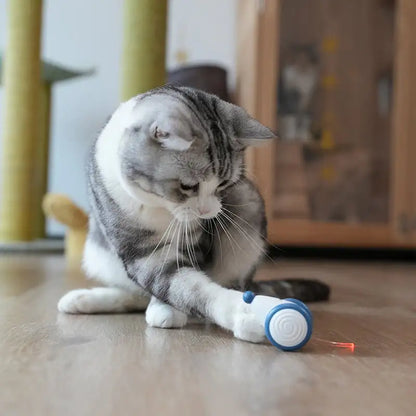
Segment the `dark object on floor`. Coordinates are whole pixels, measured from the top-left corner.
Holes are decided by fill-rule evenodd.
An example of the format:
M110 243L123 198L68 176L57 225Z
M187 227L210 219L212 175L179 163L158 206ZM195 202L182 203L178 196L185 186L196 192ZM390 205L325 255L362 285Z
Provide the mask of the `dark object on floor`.
M168 83L196 88L215 95L224 100L229 102L229 96L227 86L227 73L225 69L221 67L213 65L197 65L193 66L185 66L168 72Z

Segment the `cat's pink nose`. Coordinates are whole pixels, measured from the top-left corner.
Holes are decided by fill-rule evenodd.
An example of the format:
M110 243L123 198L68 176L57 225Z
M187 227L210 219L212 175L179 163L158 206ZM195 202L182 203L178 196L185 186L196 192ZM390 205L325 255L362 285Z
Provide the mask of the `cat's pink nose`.
M198 208L198 213L201 215L205 215L209 214L210 210L211 209L205 208Z

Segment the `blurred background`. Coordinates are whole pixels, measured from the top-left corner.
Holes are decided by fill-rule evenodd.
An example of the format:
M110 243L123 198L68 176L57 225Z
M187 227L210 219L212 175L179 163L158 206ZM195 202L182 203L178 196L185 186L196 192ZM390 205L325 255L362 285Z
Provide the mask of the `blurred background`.
M96 71L91 75L73 79L57 84L53 88L53 106L51 114L51 133L48 184L48 191L67 194L80 206L87 208L84 169L86 154L90 145L108 118L120 102L121 62L123 34L123 2L119 0L100 2L99 9L95 0L53 1L44 1L43 14L42 43L42 56L45 60L82 71L92 69ZM235 78L235 15L238 1L232 0L226 1L216 0L210 1L198 0L190 2L186 0L171 0L169 4L167 42L167 67L172 70L184 63L216 63L228 69L230 87L234 88ZM8 5L6 0L0 0L0 52L6 49L7 10ZM64 226L55 221L48 221L47 229L48 235L64 235ZM0 88L0 111L3 115L3 88Z
M269 148L247 152L247 162L250 174L265 196L269 220L269 238L274 245L292 247L321 247L413 250L416 246L416 194L413 183L416 172L414 165L416 125L414 110L416 102L416 83L412 76L416 54L416 34L411 19L416 16L415 4L410 0L313 0L211 0L171 0L161 9L153 11L157 29L146 40L134 38L133 9L123 14L123 1L113 0L98 4L94 1L44 1L41 34L42 80L49 101L48 144L43 156L47 181L44 192L67 194L80 208L87 209L84 167L87 150L106 120L121 100L143 91L145 83L139 86L126 83L127 78L147 78L140 71L135 74L133 60L126 62L126 51L134 55L134 44L143 43L147 45L146 63L158 55L158 65L167 69L167 75L158 84L168 81L198 87L241 105L262 122L278 132L280 139ZM29 237L5 240L36 240L64 235L65 226L56 221L48 219L44 230ZM7 48L7 1L0 0L0 52L3 58ZM0 112L5 120L4 87L0 91Z
M242 78L239 90L240 104L244 105L263 122L278 130L280 138L271 149L257 151L250 156L249 165L256 176L268 204L270 240L281 245L296 246L380 249L414 248L416 243L416 194L413 182L416 172L413 161L416 151L414 106L416 102L416 87L411 75L414 71L416 45L411 20L416 10L414 2L405 0L332 1L328 0L283 0L259 2L256 16L253 2L243 0L241 16L246 21L240 30L239 42L249 26L257 36L251 47L240 45L240 68L248 67L253 78L252 85L244 86ZM241 69L236 73L247 79L247 74Z

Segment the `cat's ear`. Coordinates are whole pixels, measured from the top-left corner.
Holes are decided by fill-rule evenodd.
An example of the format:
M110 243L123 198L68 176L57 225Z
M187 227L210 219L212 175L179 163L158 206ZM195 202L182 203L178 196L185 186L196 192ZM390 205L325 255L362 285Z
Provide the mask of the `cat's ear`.
M238 129L237 140L245 147L252 146L256 147L268 144L274 139L277 139L277 135L275 134L268 128L256 120L247 115L247 118L243 122L239 124Z
M234 130L235 137L240 144L245 147L250 146L259 146L270 143L271 139L275 139L278 137L270 129L253 118L242 108L232 104L226 103L226 111Z
M177 130L176 126L162 125L167 123L154 122L151 126L150 131L151 137L156 141L161 144L162 147L169 150L180 151L185 151L189 149L193 142L193 139L189 140L183 137L174 130Z

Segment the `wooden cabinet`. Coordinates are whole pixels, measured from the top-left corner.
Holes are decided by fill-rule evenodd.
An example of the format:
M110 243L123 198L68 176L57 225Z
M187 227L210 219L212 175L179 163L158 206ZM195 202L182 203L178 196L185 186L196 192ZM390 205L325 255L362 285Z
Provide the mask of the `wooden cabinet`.
M237 102L263 123L279 132L280 139L268 147L249 151L246 162L265 198L269 221L269 239L273 244L358 247L416 247L416 24L416 2L412 0L240 0L239 5L238 26L239 34L237 88Z

